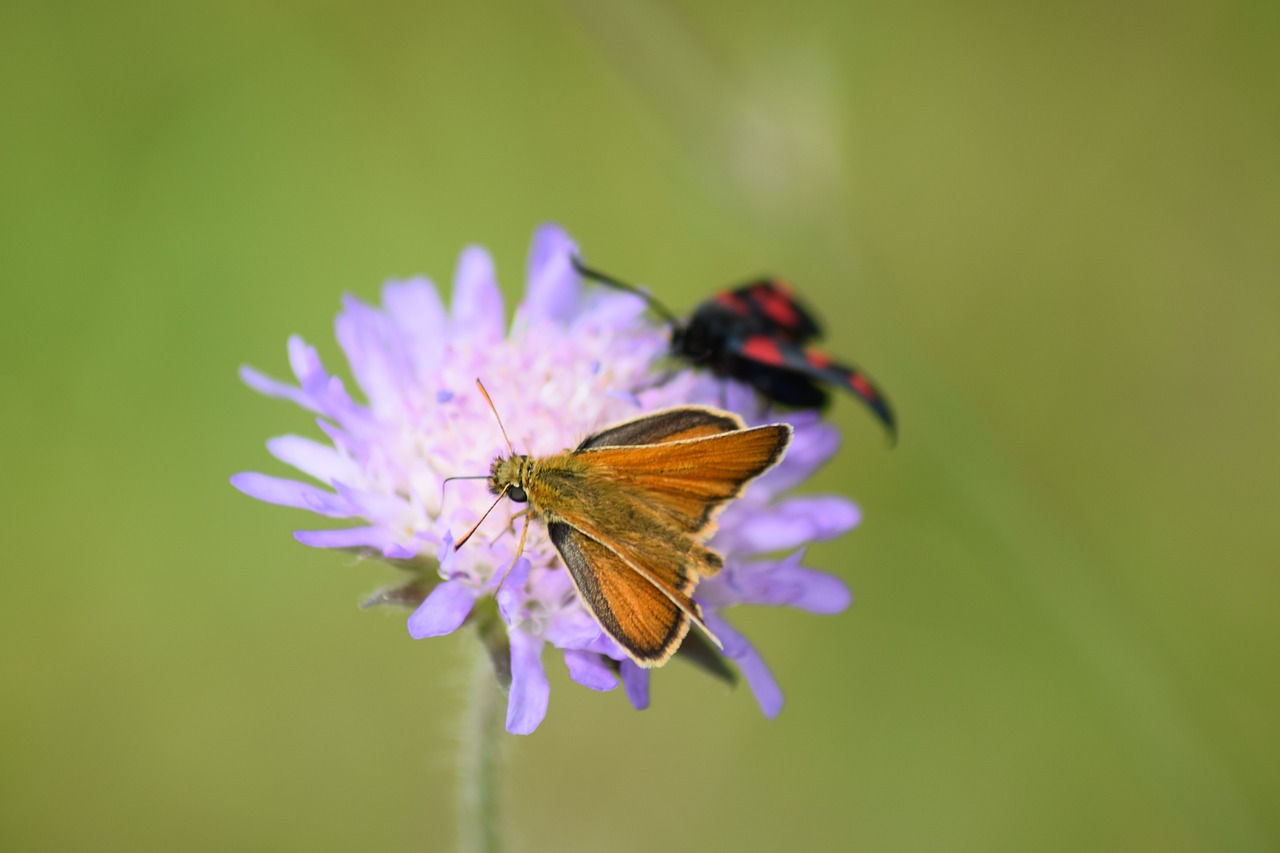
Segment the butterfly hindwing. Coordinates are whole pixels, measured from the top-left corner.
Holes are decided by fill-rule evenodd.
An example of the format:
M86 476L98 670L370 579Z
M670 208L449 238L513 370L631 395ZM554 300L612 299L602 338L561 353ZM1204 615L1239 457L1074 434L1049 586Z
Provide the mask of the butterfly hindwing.
M563 559L580 597L605 632L623 647L638 664L647 667L658 666L667 661L687 634L692 618L698 618L698 607L687 594L682 594L683 608L671 595L642 575L614 550L562 520L547 524L550 538Z
M575 450L575 453L606 446L628 446L666 443L714 435L742 429L745 423L735 414L696 406L685 406L657 412L615 425L586 437Z

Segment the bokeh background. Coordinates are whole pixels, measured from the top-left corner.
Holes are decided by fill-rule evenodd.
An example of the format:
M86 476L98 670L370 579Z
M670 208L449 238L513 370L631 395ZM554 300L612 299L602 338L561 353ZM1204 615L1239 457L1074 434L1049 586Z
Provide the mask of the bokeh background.
M2 276L4 568L0 575L0 846L7 850L441 850L454 845L454 758L467 682L468 637L410 642L401 614L360 612L355 604L393 573L292 541L303 514L254 503L227 485L233 471L285 471L266 456L264 438L309 428L306 414L240 386L240 363L284 375L286 335L301 332L337 365L330 324L344 290L373 299L384 278L424 272L445 283L467 242L491 247L508 297L521 291L527 241L537 222L561 221L597 265L647 285L681 312L716 288L762 272L786 273L828 320L830 350L861 363L891 392L903 425L896 450L852 400L833 407L847 443L814 487L851 494L866 511L860 530L811 550L812 563L846 578L858 601L838 618L753 610L736 616L773 665L789 699L779 719L763 720L747 690L730 691L682 665L661 672L650 711L571 685L553 657L551 714L535 736L508 742L507 828L512 850L1247 851L1280 847L1280 660L1278 494L1280 259L1280 7L1273 3L755 2L581 0L460 4L319 2L56 3L9 0L0 7Z

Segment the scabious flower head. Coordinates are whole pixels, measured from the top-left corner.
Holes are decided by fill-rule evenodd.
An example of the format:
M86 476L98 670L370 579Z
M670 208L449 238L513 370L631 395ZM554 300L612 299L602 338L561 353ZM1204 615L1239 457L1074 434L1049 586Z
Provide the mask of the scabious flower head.
M290 434L267 441L269 453L315 481L303 482L256 473L236 474L232 485L254 498L354 522L354 526L295 532L303 545L346 550L387 561L409 573L406 583L375 595L371 602L414 606L407 625L413 638L439 636L474 622L509 693L506 727L511 733L530 734L545 716L550 692L541 657L546 644L560 650L573 681L602 692L621 685L637 709L648 705L650 671L634 665L584 608L542 524L532 524L523 554L495 596L499 578L515 557L511 502L503 501L465 546L455 552L453 544L493 501L482 480L443 481L450 476L486 474L494 457L507 451L499 426L474 384L481 377L501 414L517 452L537 456L561 451L611 423L668 406L696 403L733 409L755 424L765 422L759 404L746 389L689 370L658 385L668 334L645 320L643 301L632 295L600 287L586 289L569 260L578 250L562 229L548 224L536 231L529 257L525 298L516 308L509 332L492 262L485 250L471 246L459 258L448 310L433 282L423 278L385 284L380 308L347 296L335 332L364 402L358 401L300 337L291 337L287 352L297 385L280 382L245 366L240 375L251 388L314 412L325 441ZM761 656L724 618L724 610L739 604L788 606L822 614L847 608L851 596L841 580L801 566L804 544L842 534L859 522L858 508L842 497L788 495L837 450L838 432L812 412L788 416L796 431L787 456L719 516L719 529L709 544L725 557L724 571L696 588L707 624L724 643L723 655L737 664L767 717L779 713L783 696ZM711 649L691 634L684 646Z

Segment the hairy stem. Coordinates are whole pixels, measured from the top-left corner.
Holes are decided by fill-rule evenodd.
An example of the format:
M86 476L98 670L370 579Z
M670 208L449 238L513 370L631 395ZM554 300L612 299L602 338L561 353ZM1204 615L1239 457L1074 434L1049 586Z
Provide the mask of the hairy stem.
M500 853L502 845L499 792L499 779L503 739L504 705L490 659L482 650L478 650L473 667L469 701L465 704L459 770L459 849L465 853Z

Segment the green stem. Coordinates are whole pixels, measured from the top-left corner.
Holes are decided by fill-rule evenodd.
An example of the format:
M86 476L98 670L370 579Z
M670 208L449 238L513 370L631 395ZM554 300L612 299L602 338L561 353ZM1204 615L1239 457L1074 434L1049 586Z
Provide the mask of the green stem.
M503 696L496 682L492 663L478 643L469 700L465 705L459 771L459 848L462 853L500 853L502 846L499 794L499 774L503 741L504 709Z

